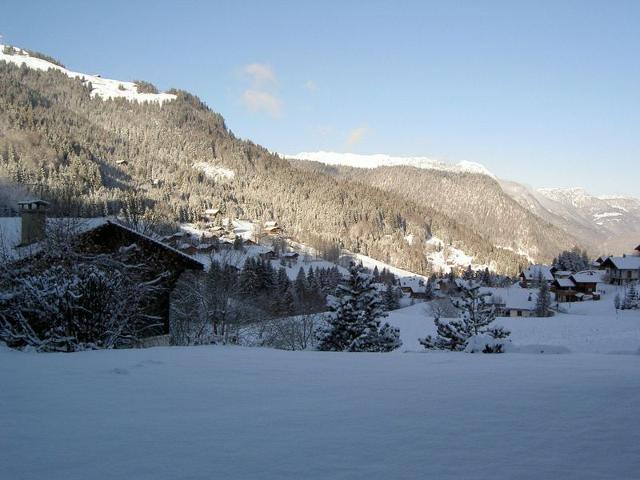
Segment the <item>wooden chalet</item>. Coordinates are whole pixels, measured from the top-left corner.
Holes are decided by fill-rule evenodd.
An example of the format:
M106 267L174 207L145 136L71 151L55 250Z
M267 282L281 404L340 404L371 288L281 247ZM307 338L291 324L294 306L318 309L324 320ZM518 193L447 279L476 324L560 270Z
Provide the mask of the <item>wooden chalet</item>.
M621 285L640 280L640 256L633 255L628 257L627 255L619 257L609 257L602 263L602 268L606 269L609 283L617 285Z
M545 265L531 265L524 270L519 274L520 283L523 288L530 288L536 285L540 277L550 285L554 282L554 274L555 268Z
M283 230L282 229L278 224L276 221L268 221L264 223L263 231L268 235L276 235L281 234Z
M599 270L586 270L572 274L567 278L556 278L552 285L552 289L555 293L558 302L569 302L580 301L589 299L596 300L600 300L600 295L598 292L598 283L602 283L602 272Z
M184 253L150 237L137 232L115 221L107 221L101 225L82 233L78 237L80 248L86 251L94 253L112 253L125 248L129 248L135 252L132 261L144 263L154 275L165 274L162 286L171 292L180 275L187 270L196 271L204 271L204 264ZM152 313L162 318L164 334L169 333L169 295L161 295L155 305L151 306Z
M38 258L46 246L46 236L53 232L63 232L71 238L77 252L93 255L98 254L124 254L125 261L134 265L144 265L149 280L163 277L159 285L168 291L172 291L178 278L185 271L204 271L204 264L168 244L138 232L111 218L44 218L45 222L33 221L33 212L43 213L33 207L29 211L27 207L22 218L14 217L0 219L0 238L5 239L7 259L12 262L28 263ZM162 295L148 305L148 313L162 320L164 334L169 332L169 295ZM22 238L25 234L29 236L29 244L25 245ZM149 335L162 333L157 330ZM37 227L37 231L32 230Z

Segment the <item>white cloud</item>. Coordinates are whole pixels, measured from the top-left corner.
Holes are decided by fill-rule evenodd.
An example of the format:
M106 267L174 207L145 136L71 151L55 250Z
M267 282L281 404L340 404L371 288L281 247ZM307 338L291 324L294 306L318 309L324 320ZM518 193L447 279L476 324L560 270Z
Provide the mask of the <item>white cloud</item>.
M243 69L243 71L252 81L254 88L262 86L272 86L278 83L277 77L274 71L269 65L258 63L247 64Z
M250 89L247 90L242 93L242 101L246 107L253 111L260 112L265 112L275 118L281 117L282 113L282 100L275 95L265 91Z
M318 87L316 83L312 80L307 80L305 83L305 87L308 91L313 92L317 91Z
M363 141L363 139L367 136L370 131L369 127L367 125L363 125L356 128L349 132L347 139L347 146L353 146Z

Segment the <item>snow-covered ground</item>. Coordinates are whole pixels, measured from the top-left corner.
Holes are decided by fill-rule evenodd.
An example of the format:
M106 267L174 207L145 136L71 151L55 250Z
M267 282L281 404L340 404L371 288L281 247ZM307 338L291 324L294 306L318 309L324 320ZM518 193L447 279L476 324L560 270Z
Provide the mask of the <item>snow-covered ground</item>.
M37 354L0 350L0 457L0 477L10 479L208 479L414 479L418 478L451 479L636 479L640 466L640 356L581 354L564 355L378 354L299 352L227 347L167 347L142 350L98 351L67 354Z
M636 479L640 466L640 311L615 312L612 301L617 288L608 286L602 300L573 303L566 312L550 318L501 318L496 321L512 330L513 353L490 355L424 351L417 339L435 331L424 302L391 313L387 320L401 329L403 348L391 354L282 351L260 348L205 346L83 352L68 354L41 354L17 352L0 347L0 478L41 479L232 479L409 479L422 478L453 479Z
M201 171L209 178L216 180L232 180L235 176L235 172L232 170L215 164L210 162L197 162L192 166L196 169Z
M548 318L526 317L499 317L495 324L504 326L512 332L510 337L515 351L531 353L559 353L557 352L636 354L640 348L640 311L615 311L612 302L606 300L575 303L562 305L569 311ZM417 340L435 332L432 313L428 303L418 303L412 306L391 312L387 321L400 329L403 345L401 350L407 352L425 351ZM640 363L640 357L636 360Z
M25 65L30 68L45 71L51 69L57 70L72 78L80 78L86 83L91 83L92 87L91 95L100 97L104 99L113 98L124 98L131 101L144 102L157 102L161 104L166 101L174 100L176 95L165 93L138 93L136 83L105 78L103 78L99 75L91 75L68 70L45 60L31 56L25 51L21 49L16 49L17 53L12 55L3 53L4 45L0 45L0 61L4 61L18 65Z

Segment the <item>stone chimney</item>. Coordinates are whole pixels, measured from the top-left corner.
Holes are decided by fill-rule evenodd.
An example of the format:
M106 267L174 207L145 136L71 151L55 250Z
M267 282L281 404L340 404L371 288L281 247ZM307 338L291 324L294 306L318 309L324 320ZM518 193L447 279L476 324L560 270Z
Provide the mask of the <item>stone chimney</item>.
M49 203L42 200L30 200L28 201L18 202L22 219L21 238L21 246L29 245L45 238L46 226L46 216Z

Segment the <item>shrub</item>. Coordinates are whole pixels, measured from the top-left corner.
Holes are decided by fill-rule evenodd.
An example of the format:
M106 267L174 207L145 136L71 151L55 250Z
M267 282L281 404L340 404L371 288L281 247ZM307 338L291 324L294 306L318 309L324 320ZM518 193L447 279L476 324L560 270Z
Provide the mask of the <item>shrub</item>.
M140 80L134 80L135 85L136 83L136 88L138 93L145 93L158 94L159 92L157 88L151 83L146 81Z

